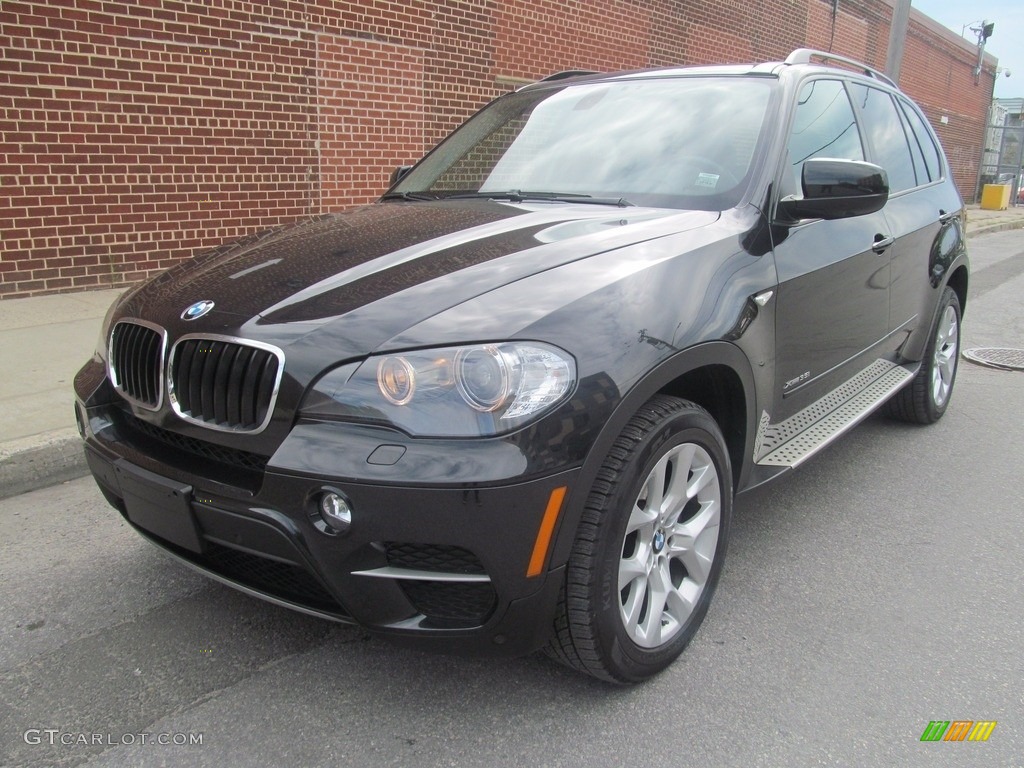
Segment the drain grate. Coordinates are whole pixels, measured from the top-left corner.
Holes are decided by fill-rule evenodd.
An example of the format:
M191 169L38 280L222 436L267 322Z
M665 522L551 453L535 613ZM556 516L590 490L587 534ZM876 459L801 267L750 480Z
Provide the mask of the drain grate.
M964 350L963 355L966 359L978 364L1003 370L1011 370L1024 371L1024 349L1006 348L976 348Z

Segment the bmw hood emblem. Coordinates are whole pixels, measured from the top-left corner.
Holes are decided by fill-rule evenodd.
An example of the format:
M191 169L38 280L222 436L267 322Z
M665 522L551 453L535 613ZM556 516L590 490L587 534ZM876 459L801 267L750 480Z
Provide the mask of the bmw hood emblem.
M215 302L208 300L204 300L195 303L186 308L181 314L181 318L186 321L195 320L209 313L215 307Z

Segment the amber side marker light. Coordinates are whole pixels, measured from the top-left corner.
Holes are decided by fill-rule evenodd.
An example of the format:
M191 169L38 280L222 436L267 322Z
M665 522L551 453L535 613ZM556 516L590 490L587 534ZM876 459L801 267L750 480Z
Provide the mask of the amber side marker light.
M557 521L567 489L566 485L553 489L550 495L545 512L540 525L527 572L527 577L534 577L541 574L547 557L552 535Z

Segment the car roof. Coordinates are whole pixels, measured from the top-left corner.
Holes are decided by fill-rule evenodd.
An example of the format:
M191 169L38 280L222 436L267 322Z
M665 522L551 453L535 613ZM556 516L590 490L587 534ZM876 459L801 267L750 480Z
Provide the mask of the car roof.
M567 84L622 81L627 80L711 76L748 76L778 78L788 69L820 71L833 74L840 73L867 78L899 91L897 84L886 75L857 60L823 51L801 48L793 51L784 61L755 64L669 67L605 73L582 70L571 70L554 73L536 82L524 86L517 90L531 90L544 87L554 83Z

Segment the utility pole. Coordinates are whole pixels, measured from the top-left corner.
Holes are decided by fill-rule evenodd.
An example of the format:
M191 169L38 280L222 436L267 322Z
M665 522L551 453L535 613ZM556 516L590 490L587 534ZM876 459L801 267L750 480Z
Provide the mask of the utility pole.
M885 72L894 82L898 83L910 13L911 0L896 0L890 29Z
M982 19L980 27L971 27L971 31L977 35L978 41L978 58L974 73L974 82L976 86L980 84L980 76L983 67L985 43L992 34L994 29L994 23ZM982 175L985 159L986 140L990 113L986 118L986 126L982 135L981 146L981 157L979 162L974 199L975 203L979 198ZM992 88L988 96L988 101L991 105L995 82L997 74L993 73Z
M990 22L983 20L980 27L971 27L971 31L975 32L978 38L978 60L974 70L975 85L980 84L980 76L982 69L986 41L991 36L994 29L994 22Z

